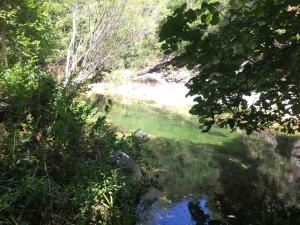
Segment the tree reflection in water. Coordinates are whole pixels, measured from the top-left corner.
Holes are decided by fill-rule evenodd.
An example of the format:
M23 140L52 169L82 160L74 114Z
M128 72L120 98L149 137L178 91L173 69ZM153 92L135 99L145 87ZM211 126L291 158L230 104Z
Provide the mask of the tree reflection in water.
M284 179L284 171L280 174L276 174L276 157L263 158L263 156L257 157L253 157L253 149L249 150L249 143L245 144L241 137L229 142L215 151L214 160L220 170L220 172L218 180L220 187L209 201L213 204L216 211L220 211L228 224L237 225L291 225L300 224L299 188L299 184L293 184L297 187L292 190L292 185ZM273 175L272 168L268 170L261 165L266 165L266 160L271 160L271 166L274 162ZM272 154L276 156L276 150ZM260 148L256 150L262 151Z
M188 207L189 212L191 215L192 221L193 219L196 223L196 225L220 225L225 224L221 221L212 219L210 219L210 216L204 212L205 211L201 208L200 203L199 201L195 201L195 200L189 202Z

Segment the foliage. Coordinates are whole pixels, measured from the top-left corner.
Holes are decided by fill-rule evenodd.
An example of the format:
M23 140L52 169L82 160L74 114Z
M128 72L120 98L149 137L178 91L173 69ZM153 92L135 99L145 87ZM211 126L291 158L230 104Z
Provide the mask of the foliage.
M169 17L161 29L160 38L164 43L162 47L168 53L177 51L183 45L185 51L177 57L177 64L185 65L189 68L198 69L199 74L190 80L187 85L190 90L189 95L195 95L195 105L191 108L191 113L200 116L200 121L204 123L204 131L208 131L214 123L222 127L229 127L233 130L242 129L249 133L276 126L283 132L292 133L300 130L300 105L299 60L300 55L299 40L300 17L299 1L291 0L286 1L266 0L255 1L232 0L227 3L216 1L203 1L200 7L188 8L184 5L175 10L173 15Z
M0 95L1 101L10 102L10 107L0 122L0 163L0 220L2 224L119 224L132 224L135 219L134 209L138 191L135 182L119 175L118 171L112 168L111 152L122 149L134 159L139 159L136 145L141 152L140 140L129 137L117 137L115 129L107 125L105 114L93 119L99 109L95 108L96 104L80 101L79 94L85 89L71 86L64 88L59 84L47 73L30 64L19 63L9 69L1 70L0 83L2 87ZM108 105L103 108L108 112L112 101L108 101Z
M3 58L1 63L8 63L8 65L12 65L20 61L25 61L34 57L35 57L38 63L45 63L52 53L55 42L53 38L52 28L48 21L43 9L43 2L38 0L3 0L0 4L0 36L1 54L7 55Z
M172 13L174 9L183 4L186 0L173 0L169 1L159 0L155 0L149 1L143 1L148 12L146 15L143 15L136 18L137 27L142 34L141 38L128 47L125 52L120 55L121 56L119 60L122 64L120 65L126 68L132 68L143 69L151 64L156 60L162 56L161 45L158 40L158 33L159 27L162 21L164 21L166 17ZM141 31L140 27L144 28Z
M119 67L123 58L129 58L133 52L129 49L136 49L135 46L139 46L143 38L147 37L152 40L157 27L158 21L161 17L160 8L167 3L160 0L144 1L146 0L133 0L125 1L121 0L115 1L101 1L97 0L81 1L64 0L60 1L46 1L46 12L57 31L57 37L61 40L59 48L59 56L65 58L66 67L65 72L65 83L68 83L72 74L77 76L77 81L84 81L93 77L98 70Z
M147 27L142 28L140 34L135 34L146 20L135 22L134 12L139 12L137 16L141 17L145 1L139 0L132 0L131 4L138 7L115 7L122 1L90 1L56 0L52 1L24 0L5 0L0 3L0 158L0 224L133 224L135 220L135 206L146 184L122 175L115 165L114 152L122 150L143 168L149 168L149 164L144 159L144 141L134 135L118 137L115 129L105 121L113 103L109 100L100 105L95 101L84 101L82 95L89 89L84 85L64 85L54 80L51 74L43 70L50 61L62 64L61 58L66 57L69 37L72 31L72 11L81 12L78 22L79 32L76 41L82 36L84 41L90 40L89 22L97 22L99 14L104 17L100 28L95 35L102 40L90 50L99 50L99 54L110 54L117 49L115 45L134 37L139 39ZM108 26L113 15L117 15L115 22L119 23ZM80 72L79 65L75 63L76 70L71 76L76 76ZM91 57L89 62L98 63L96 58ZM152 9L144 9L147 15L152 13ZM117 62L117 57L108 63ZM77 49L75 54L83 53ZM99 7L94 7L97 2Z
M61 61L66 56L70 37L70 33L72 28L72 15L70 11L71 4L72 5L76 1L72 0L44 0L44 10L46 15L49 22L52 26L55 31L54 36L55 40L56 39L60 41L56 43L55 53L53 63L57 63L57 61Z
M160 45L158 42L157 32L160 21L164 19L170 12L172 8L177 6L183 0L177 1L149 0L109 1L92 0L86 1L61 0L47 0L45 3L46 14L56 30L55 38L59 40L58 47L56 55L59 59L57 63L61 66L66 63L65 75L67 80L71 78L71 74L81 77L83 80L96 76L101 77L101 70L110 70L132 67L139 69L143 68L151 63L161 55Z

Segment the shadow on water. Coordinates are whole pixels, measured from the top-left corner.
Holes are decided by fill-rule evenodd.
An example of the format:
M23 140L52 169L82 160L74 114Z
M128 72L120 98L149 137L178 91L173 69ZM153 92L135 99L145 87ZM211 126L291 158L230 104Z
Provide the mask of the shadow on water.
M134 106L116 108L109 115L113 122L126 131L134 131L140 129L155 137L149 143L150 147L157 156L160 166L160 207L152 219L153 223L145 223L152 225L171 225L180 224L185 225L189 224L204 225L208 224L255 225L290 225L300 224L300 188L296 181L291 182L287 178L287 173L293 173L293 170L288 170L290 162L291 148L295 140L285 136L279 140L279 146L277 151L264 141L251 137L243 137L221 129L213 129L210 134L202 134L196 124L179 117L163 114L156 109L147 109Z
M175 141L167 139L160 139L149 143L155 154L156 154L160 169L160 177L161 185L163 188L162 193L167 200L179 200L187 197L191 197L194 193L197 196L206 194L206 190L214 186L218 173L217 169L212 167L211 157L213 148L214 146L207 144L197 144L186 141Z
M300 208L298 203L299 195L291 195L286 186L290 184L284 179L284 171L280 174L275 174L266 170L263 166L266 160L275 160L261 157L255 158L248 145L241 138L237 138L226 143L221 147L216 148L213 158L220 171L218 181L222 189L215 193L213 197L210 201L215 209L221 212L223 216L229 224L238 225L250 224L257 225L267 225L265 224L279 225L300 224Z
M171 202L171 206L158 212L154 216L155 225L191 224L202 225L210 224L253 225L289 225L300 224L300 186L296 183L292 184L286 178L287 161L264 141L249 137L237 137L222 144L224 145L197 144L186 141L176 141L163 139L168 145L157 144L156 148L161 166L160 177L162 189L161 194L167 202ZM211 213L207 212L208 207ZM174 223L175 219L179 223Z

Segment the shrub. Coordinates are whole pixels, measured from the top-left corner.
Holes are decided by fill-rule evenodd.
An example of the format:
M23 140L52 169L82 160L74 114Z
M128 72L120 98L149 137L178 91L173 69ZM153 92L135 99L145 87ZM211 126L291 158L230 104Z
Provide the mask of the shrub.
M117 171L112 168L111 157L111 151L122 149L133 158L139 159L142 148L140 141L136 138L127 137L118 138L115 129L107 125L105 114L98 114L98 106L92 102L85 102L80 99L81 88L70 86L66 88L55 82L48 73L42 71L30 64L17 64L10 69L1 71L0 84L1 88L0 100L11 105L0 123L0 175L0 220L2 224L95 224L132 224L135 218L135 204L138 191L136 184L131 180L121 176ZM108 112L111 102L103 108ZM95 117L96 114L101 116Z

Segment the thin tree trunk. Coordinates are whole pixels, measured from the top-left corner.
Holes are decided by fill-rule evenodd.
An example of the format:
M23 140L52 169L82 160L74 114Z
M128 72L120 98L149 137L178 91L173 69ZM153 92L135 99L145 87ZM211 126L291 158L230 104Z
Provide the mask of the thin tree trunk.
M5 36L0 34L0 64L1 64L5 66L7 65L7 48L5 40Z
M74 67L74 65L72 63L73 53L75 46L76 37L77 29L77 10L76 8L73 12L72 27L72 34L70 42L68 49L66 62L65 73L64 86L65 86L69 83L71 76L72 71L72 67Z

